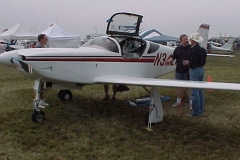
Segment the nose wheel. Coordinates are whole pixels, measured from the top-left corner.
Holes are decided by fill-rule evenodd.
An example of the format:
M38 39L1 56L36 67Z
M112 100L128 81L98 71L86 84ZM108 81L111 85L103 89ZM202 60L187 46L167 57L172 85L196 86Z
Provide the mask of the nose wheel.
M44 121L45 119L45 113L39 108L44 108L44 105L43 107L41 103L40 105L40 94L42 91L43 82L42 82L38 79L36 79L35 82L34 86L34 90L36 91L35 99L33 101L33 106L32 110L33 110L31 117L32 121L37 123L40 122Z
M37 112L37 110L33 110L32 116L31 117L32 121L37 123L45 120L45 114L42 110L38 110Z
M70 90L60 90L58 94L58 99L59 97L61 101L68 101L72 100L72 94Z

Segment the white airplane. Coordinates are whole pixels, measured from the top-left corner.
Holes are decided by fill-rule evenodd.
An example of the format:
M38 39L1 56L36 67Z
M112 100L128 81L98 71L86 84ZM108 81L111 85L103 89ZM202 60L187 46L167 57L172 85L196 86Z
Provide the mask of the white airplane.
M228 83L201 82L191 81L185 81L161 79L156 78L162 75L174 71L175 67L174 63L167 65L165 63L172 55L174 48L158 44L148 41L142 39L138 36L140 24L143 17L140 15L129 13L116 13L111 18L108 24L106 32L109 36L100 37L90 40L81 47L77 49L42 48L26 49L8 52L0 55L0 63L17 68L17 70L28 77L35 79L34 89L37 93L33 103L32 121L36 122L45 120L45 113L39 108L39 104L41 88L40 86L45 82L51 82L51 87L54 88L62 89L59 93L60 96L71 96L71 92L65 90L82 89L84 85L103 84L122 84L140 86L146 86L151 87L151 103L149 112L148 129L151 130L151 123L159 122L163 120L163 110L158 89L158 87L174 87L193 88L210 89L233 90L240 90L240 84ZM204 39L203 44L207 44L207 37L209 30L209 25L203 24L199 27L198 31ZM135 32L129 33L121 26L135 26Z
M210 44L211 48L211 51L216 51L229 52L233 52L232 47L234 39L233 38L229 38L229 41L222 46L220 47L218 47L212 44Z

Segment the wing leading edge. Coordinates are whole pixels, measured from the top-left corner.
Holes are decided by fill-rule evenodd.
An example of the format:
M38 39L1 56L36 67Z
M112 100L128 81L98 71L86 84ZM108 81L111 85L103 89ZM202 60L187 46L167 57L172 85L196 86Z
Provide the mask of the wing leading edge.
M104 76L96 78L95 81L97 83L101 83L120 84L132 85L141 86L149 86L154 87L152 86L159 87L167 87L186 88L206 89L223 90L231 90L240 91L240 84L234 83L225 83L215 82L195 81L189 81L171 80L167 79L147 78L142 78L123 76L119 76L115 75L117 76Z

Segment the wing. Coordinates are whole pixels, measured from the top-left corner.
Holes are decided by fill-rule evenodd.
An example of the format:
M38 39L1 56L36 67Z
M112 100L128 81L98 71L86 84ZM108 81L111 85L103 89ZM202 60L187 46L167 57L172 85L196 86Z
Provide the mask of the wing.
M97 83L101 83L120 84L132 85L141 86L150 86L169 87L188 88L206 89L210 89L227 90L234 90L239 91L240 89L240 84L234 83L225 83L213 82L195 81L191 81L171 80L167 79L147 78L140 78L124 76L102 76L104 77L99 77L95 79L96 84Z
M225 57L234 58L236 56L234 55L229 55L215 54L207 54L207 56L220 57Z

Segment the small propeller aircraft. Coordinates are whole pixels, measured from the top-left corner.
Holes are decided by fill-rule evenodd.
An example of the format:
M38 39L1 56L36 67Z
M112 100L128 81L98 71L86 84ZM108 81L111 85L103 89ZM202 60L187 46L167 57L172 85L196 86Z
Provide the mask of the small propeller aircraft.
M232 47L234 40L234 38L229 38L228 42L223 45L224 46L219 47L214 45L215 44L210 44L211 48L211 51L216 51L227 52L231 52L229 53L233 52Z
M140 86L146 86L151 87L151 101L149 113L148 128L151 128L151 123L159 122L163 120L163 110L160 98L158 87L174 87L193 88L210 89L233 90L240 90L240 84L228 83L201 82L191 81L185 81L162 79L156 79L162 75L174 71L175 67L175 63L167 64L165 63L172 55L174 48L162 45L152 42L144 40L139 37L139 29L143 16L130 13L115 13L110 19L108 23L106 32L108 36L101 37L90 40L81 47L77 49L42 48L26 49L8 52L0 55L0 63L17 68L17 70L28 77L35 79L34 89L37 93L33 103L32 121L38 122L45 120L45 113L39 108L40 94L42 91L40 86L45 82L50 82L52 88L62 89L59 93L60 96L71 96L70 90L81 90L85 85L102 84L122 84ZM209 29L209 25L203 24L199 27L198 31L204 39L203 46L206 46ZM131 28L131 32L127 29Z
M218 47L222 46L222 44L215 42L211 41L206 43L211 44L212 44Z

